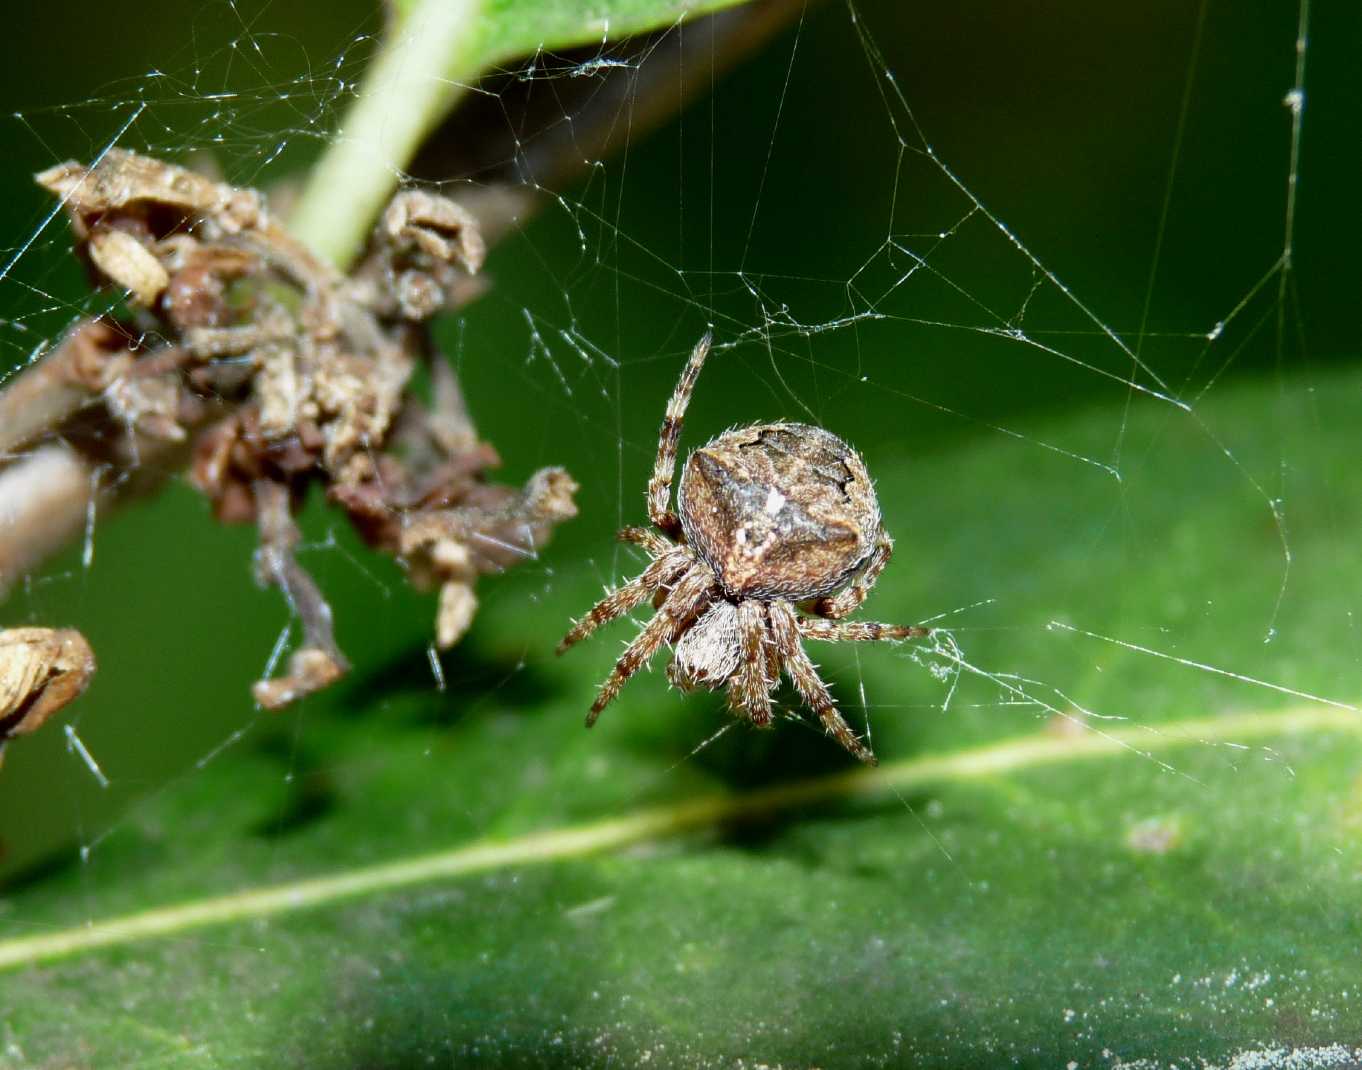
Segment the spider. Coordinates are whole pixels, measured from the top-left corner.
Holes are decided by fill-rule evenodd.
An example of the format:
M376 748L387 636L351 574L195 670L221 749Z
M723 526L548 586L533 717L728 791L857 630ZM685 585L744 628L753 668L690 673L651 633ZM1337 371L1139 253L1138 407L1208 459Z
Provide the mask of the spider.
M830 735L859 760L876 765L875 756L846 723L801 641L869 641L917 638L932 634L928 628L843 619L859 607L889 561L893 543L884 528L872 483L861 458L846 442L820 427L794 423L761 423L724 432L687 456L678 492L676 513L670 509L671 487L685 412L713 339L707 332L694 348L668 403L645 501L652 528L626 527L617 538L643 547L652 561L638 577L610 592L573 626L558 646L559 655L601 627L651 598L656 612L630 643L601 687L586 719L589 728L626 683L663 645L675 645L667 671L671 684L682 691L726 688L730 711L758 728L772 725L772 694L783 670Z

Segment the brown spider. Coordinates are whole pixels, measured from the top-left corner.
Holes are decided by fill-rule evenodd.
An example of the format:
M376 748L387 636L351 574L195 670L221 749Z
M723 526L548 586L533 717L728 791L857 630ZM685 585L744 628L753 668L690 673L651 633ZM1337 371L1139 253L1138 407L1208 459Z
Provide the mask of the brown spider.
M794 423L758 424L726 431L690 454L685 463L678 494L679 515L668 508L676 454L686 409L713 338L708 332L696 345L668 404L647 495L648 516L656 529L625 527L618 538L642 546L653 560L637 578L610 592L575 624L557 647L560 654L605 624L651 598L656 611L622 655L592 705L586 723L590 727L627 681L664 645L676 645L667 676L680 691L726 686L731 712L761 728L772 724L772 693L784 669L800 695L840 744L860 760L875 765L875 757L847 724L803 648L802 639L868 641L929 636L930 628L841 620L860 605L890 559L893 542L883 526L873 486L862 460L848 444L822 428ZM804 606L813 616L801 616L795 606Z

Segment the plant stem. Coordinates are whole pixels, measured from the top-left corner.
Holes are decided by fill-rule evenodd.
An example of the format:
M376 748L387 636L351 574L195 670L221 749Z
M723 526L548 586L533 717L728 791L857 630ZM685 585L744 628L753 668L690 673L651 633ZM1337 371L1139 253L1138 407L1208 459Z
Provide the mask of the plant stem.
M420 145L478 73L477 27L480 16L480 0L419 0L404 13L395 16L377 56L364 77L356 99L343 118L327 150L312 172L289 225L293 234L320 256L344 271L360 251L378 213L399 184L401 174Z
M64 444L54 443L40 447L25 456L22 462L0 470L0 530L5 534L0 540L0 597L4 596L9 586L47 557L56 547L64 544L83 527L95 492L95 466Z
M66 422L91 400L90 392L62 378L62 365L47 358L46 356L16 375L0 394L0 459L14 453L26 444Z

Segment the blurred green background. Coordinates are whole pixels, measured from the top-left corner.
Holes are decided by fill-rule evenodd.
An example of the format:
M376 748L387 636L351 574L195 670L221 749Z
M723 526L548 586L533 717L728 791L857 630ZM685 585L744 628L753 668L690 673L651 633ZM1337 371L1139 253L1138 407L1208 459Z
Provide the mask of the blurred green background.
M1334 582L1355 520L1348 444L1326 434L1357 399L1359 207L1362 13L1355 4L1312 5L1291 274L1276 274L1286 221L1297 9L1268 1L1249 4L819 4L672 122L598 165L489 259L489 296L438 328L482 429L517 484L542 464L564 464L582 482L580 519L561 528L541 559L480 586L485 616L443 666L448 690L437 694L425 658L434 606L314 502L305 563L332 599L351 678L282 716L254 712L248 694L288 618L281 599L251 583L252 531L218 526L187 485L97 523L91 568L75 548L5 602L4 624L79 625L92 640L102 667L69 719L111 783L101 788L53 728L10 748L0 780L0 895L64 872L103 892L102 837L130 823L149 835L162 796L193 792L207 765L247 766L257 830L287 869L288 831L336 804L328 754L333 736L374 740L413 722L453 749L479 717L554 708L553 728L513 721L516 744L576 721L628 625L570 663L552 660L553 642L596 591L639 567L610 540L618 525L638 522L661 410L689 346L708 322L728 347L705 370L686 428L689 445L739 421L783 417L821 423L864 450L900 553L866 616L908 621L947 613L970 660L1141 722L1280 699L1148 658L1116 661L1057 642L1044 624L1057 619L1347 702L1361 693L1351 587ZM269 187L317 153L360 71L380 21L367 4L152 3L135 8L80 2L11 11L0 74L4 261L14 264L0 284L0 366L17 365L92 302L30 173L107 145L212 155L232 178ZM884 652L831 650L822 659L850 711L870 706L882 756L1037 728L1037 710L1013 711L999 692L977 695L943 728L941 680ZM624 748L659 774L722 724L716 701L674 699L655 673L640 679L571 758L588 770L593 748ZM832 749L786 725L775 740L731 731L704 754L705 771L737 785L842 766ZM951 485L913 490L918 464L945 473L963 455ZM498 807L472 791L464 815L471 836ZM997 458L1035 481L997 481Z
M928 5L864 4L856 27L844 6L821 4L667 126L605 162L490 260L491 295L440 329L481 425L516 483L541 464L564 463L583 482L581 519L561 529L545 559L483 589L485 602L523 601L521 658L541 659L563 622L537 609L563 571L595 570L604 583L628 567L608 541L612 528L637 519L659 413L685 351L707 321L741 346L707 370L686 434L691 444L736 421L781 416L814 420L849 436L871 459L928 454L961 437L1021 433L1046 414L1123 398L1126 380L1192 401L1203 387L1352 360L1357 350L1357 211L1358 11L1325 3L1313 10L1293 266L1284 307L1272 277L1212 348L1204 338L1271 268L1283 245L1296 13L1290 5ZM303 737L324 708L352 703L355 686L383 703L376 675L398 658L422 659L432 607L322 509L309 512L311 537L337 544L306 559L333 599L355 680L277 720L252 713L247 692L287 619L281 601L250 582L251 531L217 527L191 489L176 483L159 499L98 523L93 568L81 569L77 548L6 603L6 623L79 624L100 651L101 673L74 720L113 785L102 791L54 730L12 749L0 785L0 874L95 838L133 799L173 781L242 726L252 741ZM139 5L134 23L117 4L26 5L12 13L2 72L6 260L23 248L0 292L0 362L17 364L89 302L80 273L63 252L64 224L27 176L65 157L87 158L115 137L125 147L208 154L239 180L271 185L316 153L367 56L380 21L368 5L212 3ZM1087 319L924 157L913 120L958 180L1094 313ZM898 569L912 569L913 501L884 503L902 551ZM476 634L450 674L451 704L483 652ZM1114 463L1121 423L1111 421L1109 442L1083 445L1083 457ZM872 302L882 317L812 334L795 329L865 312ZM986 333L1019 325L1062 357ZM1226 483L1244 482L1209 441L1192 463L1223 466ZM1116 330L1165 387L1101 334L1098 323ZM1066 500L1060 509L1106 511L1113 498ZM607 355L584 362L563 330ZM913 112L885 100L887 70ZM916 254L933 266L900 285ZM529 341L529 318L549 345L538 353Z

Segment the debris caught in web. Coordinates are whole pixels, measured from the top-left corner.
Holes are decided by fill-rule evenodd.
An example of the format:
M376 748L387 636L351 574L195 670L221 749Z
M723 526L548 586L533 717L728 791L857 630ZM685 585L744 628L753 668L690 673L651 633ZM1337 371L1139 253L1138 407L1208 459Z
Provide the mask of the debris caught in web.
M5 744L12 738L32 733L85 691L97 667L89 641L77 630L28 627L0 630L0 765L3 761Z
M499 455L477 433L452 369L429 338L429 317L480 292L485 245L473 214L453 200L425 190L405 190L392 199L354 272L344 274L313 255L270 216L264 196L150 157L112 148L92 166L67 162L37 175L39 184L61 199L94 286L125 290L124 310L82 321L30 372L38 389L78 398L61 429L70 442L116 468L131 469L147 443L180 444L192 453L191 480L211 501L219 520L256 523L261 537L255 568L261 584L280 587L305 634L284 675L256 683L253 694L262 707L278 709L341 678L349 665L336 642L326 596L293 555L300 535L293 516L314 486L345 513L370 545L399 559L418 587L440 589L435 640L442 649L457 643L473 621L476 579L534 557L558 523L575 515L575 483L563 468L541 468L519 489L489 481ZM430 404L413 396L412 377L424 367L432 385Z

